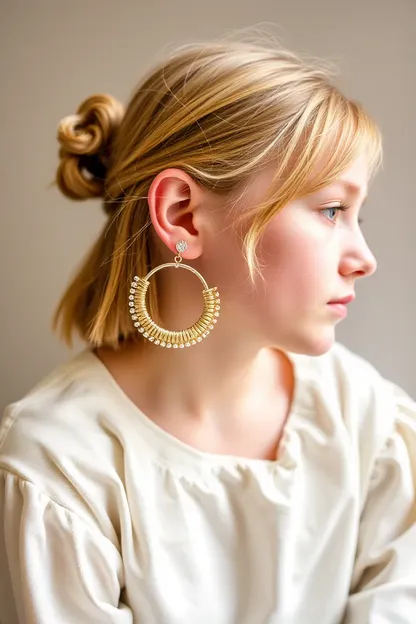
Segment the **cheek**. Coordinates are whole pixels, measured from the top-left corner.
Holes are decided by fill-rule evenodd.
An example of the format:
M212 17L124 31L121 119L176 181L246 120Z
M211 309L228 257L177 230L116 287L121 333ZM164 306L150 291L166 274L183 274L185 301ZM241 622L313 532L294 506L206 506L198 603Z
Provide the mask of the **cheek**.
M269 298L273 304L285 310L299 310L302 304L310 302L319 298L327 275L327 263L322 252L322 248L311 234L298 226L290 224L286 227L270 227L262 241L260 260L264 268L262 272L265 281L264 286Z
M243 291L247 291L247 285L249 281L249 273L246 260L243 255L241 241L229 230L220 233L212 240L207 242L204 249L204 263L201 271L206 279L211 283L216 285L222 293L233 300Z

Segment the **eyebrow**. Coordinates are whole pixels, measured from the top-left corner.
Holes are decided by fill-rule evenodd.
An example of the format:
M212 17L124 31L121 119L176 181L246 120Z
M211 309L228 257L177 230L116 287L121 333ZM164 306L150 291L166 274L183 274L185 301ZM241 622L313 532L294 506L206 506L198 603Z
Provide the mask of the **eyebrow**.
M342 186L350 193L355 195L359 195L363 188L353 182L347 180L341 179L336 179L329 187L338 185ZM368 195L365 195L362 202L361 201L361 206L363 206L366 202L368 198Z
M357 195L362 191L362 187L350 181L341 179L337 179L339 180L334 181L334 185L339 184L345 187L349 192L354 194ZM365 196L366 200L367 196Z

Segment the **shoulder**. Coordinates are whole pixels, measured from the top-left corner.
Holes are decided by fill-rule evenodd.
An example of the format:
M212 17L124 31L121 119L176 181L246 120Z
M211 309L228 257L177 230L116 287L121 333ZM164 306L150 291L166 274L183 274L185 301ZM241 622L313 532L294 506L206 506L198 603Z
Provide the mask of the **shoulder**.
M324 398L341 406L348 401L360 403L363 409L374 400L379 392L386 393L390 391L389 384L375 367L363 357L355 353L340 343L336 342L329 351L318 357L299 355L294 356L295 362L298 366L299 374L312 383L316 393L322 394Z
M123 409L118 404L118 396L112 387L110 375L104 373L103 366L92 352L85 351L59 366L40 382L23 398L7 407L0 422L0 470L14 475L24 482L29 482L38 488L41 493L89 522L100 523L108 516L112 498L117 498L123 461L123 447L117 434L117 420L123 421ZM129 414L125 414L123 426L128 422Z
M339 342L335 342L333 346L323 355L315 357L309 356L302 356L307 364L310 374L321 377L325 376L336 382L338 386L361 381L368 387L378 383L382 380L381 373L368 360L354 352Z
M94 355L87 350L69 361L59 366L43 379L22 399L7 406L3 415L0 428L0 462L3 462L8 451L31 450L35 444L38 449L46 450L48 446L58 448L63 444L68 449L75 440L82 446L87 442L88 434L99 427L99 419L101 404L99 389L103 382L100 378Z
M303 397L300 402L305 409L308 426L306 430L313 429L322 439L322 434L327 434L324 438L330 446L336 438L339 442L339 453L345 458L350 472L358 470L362 503L378 469L383 465L387 471L394 465L401 468L412 463L416 454L416 403L401 388L387 379L369 361L336 342L326 354L316 357L294 355L294 360L298 373L300 393ZM414 471L414 467L408 469L409 474Z
M369 362L337 341L328 352L319 357L296 356L302 376L308 380L307 386L314 406L322 412L330 413L333 420L343 424L351 439L377 453L395 428L398 415L397 388L388 380Z

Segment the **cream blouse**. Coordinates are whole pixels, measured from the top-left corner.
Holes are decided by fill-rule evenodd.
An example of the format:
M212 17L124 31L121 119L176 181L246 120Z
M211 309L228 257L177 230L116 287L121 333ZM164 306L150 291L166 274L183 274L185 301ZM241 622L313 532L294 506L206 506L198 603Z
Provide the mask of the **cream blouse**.
M97 624L112 623L165 624L411 624L416 622L416 406L402 390L382 378L368 363L337 343L326 355L315 357L288 354L295 366L296 385L293 403L277 461L257 460L199 452L158 427L130 401L98 358L88 349L54 371L23 399L7 407L0 429L0 624Z

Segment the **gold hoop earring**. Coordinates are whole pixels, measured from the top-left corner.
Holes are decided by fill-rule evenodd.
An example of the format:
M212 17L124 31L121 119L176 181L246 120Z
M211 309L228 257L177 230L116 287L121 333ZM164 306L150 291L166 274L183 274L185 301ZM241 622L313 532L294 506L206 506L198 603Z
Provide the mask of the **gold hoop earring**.
M156 345L168 348L183 348L192 346L202 341L214 328L220 313L220 298L217 288L209 288L205 280L200 273L190 266L182 263L181 253L185 251L188 246L186 242L181 240L176 245L177 254L174 258L175 262L163 264L153 269L143 278L135 276L130 288L129 301L129 307L134 325L142 336ZM150 284L149 279L158 271L168 267L181 268L191 271L199 278L204 287L202 292L204 301L204 309L199 319L190 327L181 331L173 331L162 328L153 321L146 307L146 295Z

